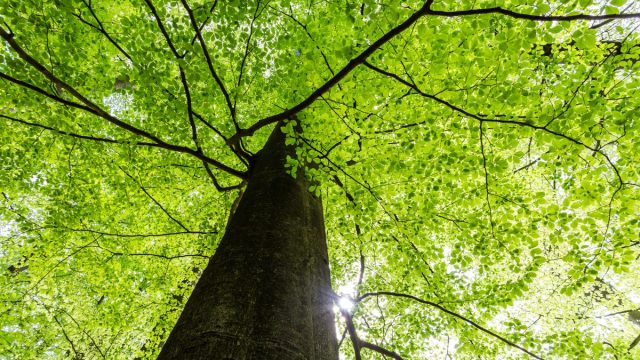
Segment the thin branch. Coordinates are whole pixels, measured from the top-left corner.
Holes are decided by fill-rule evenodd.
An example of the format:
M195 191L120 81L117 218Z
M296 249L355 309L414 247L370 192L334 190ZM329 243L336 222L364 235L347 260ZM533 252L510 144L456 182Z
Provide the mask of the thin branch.
M218 234L218 231L185 231L164 233L150 234L128 234L108 232L98 230L88 229L81 229L64 227L54 226L41 226L40 229L60 229L65 231L78 232L82 232L91 233L108 237L135 238L160 237L170 236L189 235L209 235Z
M325 156L326 154L321 151L314 146L309 140L302 137L299 138L312 150L319 154L328 161L328 162L336 171L340 171L342 173L357 184L361 186L376 200L386 214L390 215L380 198L373 190L370 186L366 185L361 181L358 180L339 166L329 158Z
M195 123L193 119L194 115L192 107L192 102L187 80L184 72L181 66L180 66L179 70L187 102L187 106L189 122L192 130L192 139L195 145L196 145L197 151L201 152L202 150L199 144L198 139L197 128ZM244 184L242 182L238 185L227 187L221 187L207 163L203 161L203 165L207 173L212 180L215 187L219 192L232 190L240 187Z
M413 14L403 22L386 33L358 55L352 59L337 73L321 86L311 93L306 99L289 109L274 115L261 119L246 129L241 129L228 140L231 144L239 142L240 138L251 135L261 128L273 123L290 118L299 112L307 108L313 103L322 95L327 92L353 71L359 65L365 62L366 59L382 46L411 26L427 13L432 1L427 1L424 6Z
M549 126L556 120L562 116L567 113L571 106L571 105L577 96L580 90L589 80L593 79L592 76L593 72L604 64L608 59L612 57L614 53L611 52L601 61L592 66L590 70L580 84L576 87L572 93L572 97L563 105L562 111L549 120L544 126L545 127Z
M199 144L198 139L197 128L193 118L194 117L190 92L186 76L181 66L179 68L180 75L184 90L187 104L187 110L189 123L192 131L192 139L196 147L197 151L201 152L202 150Z
M70 345L74 354L75 354L75 358L80 358L80 357L73 342L68 335L64 327L54 314L53 317L55 321L60 328L62 332L64 337Z
M487 163L484 149L483 134L483 124L481 120L479 128L480 142L484 173L485 182L485 186L486 200L488 207L488 212L492 235L495 239L495 227L493 219L492 209L490 200L489 181L487 168L486 163Z
M355 300L358 302L362 301L369 297L386 296L405 298L434 307L467 323L485 333L500 340L506 344L522 351L536 359L542 360L543 358L522 347L488 329L465 317L449 310L440 305L433 302L421 299L412 295L407 294L383 291L379 292L372 292L366 293Z
M55 76L44 66L24 51L17 43L14 39L14 34L7 32L4 28L0 27L0 36L8 42L10 46L22 59L41 73L56 85L64 89L85 105L67 101L56 96L47 93L43 90L24 82L14 82L40 93L63 104L72 106L82 109L102 118L115 125L132 133L149 139L158 144L158 147L173 151L189 154L218 168L223 171L242 179L246 178L247 174L232 168L195 150L188 147L170 144L144 130L135 127L113 116L82 95L75 89ZM1 76L6 79L12 81L9 76Z
M145 187L140 184L136 179L121 167L119 166L120 170L125 174L138 185L141 190L164 212L168 217L186 231L189 232L191 231L178 220L167 211L162 204L161 204L147 191Z
M352 315L345 310L341 308L341 313L345 319L347 332L348 332L354 348L355 358L357 360L362 360L361 349L366 348L377 352L381 354L386 357L390 357L397 360L403 360L403 358L398 354L382 347L366 341L361 339L357 334L353 321Z
M601 21L603 22L591 26L590 29L597 29L610 23L616 20L614 19L607 19L609 20ZM634 2L630 2L630 4L620 11L620 13L624 13L631 8L634 4Z
M62 308L56 308L56 309L61 311L67 315L74 323L89 339L92 344L96 349L99 353L103 359L107 359L103 352L97 344L97 343L93 337L84 329L69 312Z
M197 129L193 118L194 116L217 134L226 142L228 140L221 132L193 110L191 97L185 72L181 64L179 67L180 75L187 102L189 122L192 130L192 138L196 146L196 152L203 153L197 139ZM163 24L155 8L150 0L145 0L148 6L151 10L162 33L175 58L179 60L185 57L188 51L184 51L182 55L178 54L177 50ZM245 165L248 165L246 158L250 159L250 156L246 156L243 152L237 151L234 147L230 146L231 149ZM217 0L216 0L211 7L210 12L213 12L217 4ZM175 100L176 96L167 91ZM203 26L198 29L200 30L205 26L203 22Z
M199 27L199 30L202 31L202 30L206 25L207 23L211 18L210 14L202 23ZM218 0L214 0L214 1L209 11L209 12L211 15L214 11L218 3ZM198 34L194 35L190 43L192 44L190 45L194 45L197 39L197 35Z
M155 143L143 142L132 142L121 140L84 135L68 132L50 127L45 125L30 122L13 117L2 114L0 114L0 117L5 119L23 124L29 126L41 128L49 131L79 139L90 140L100 142L126 145L130 144L144 146L155 147L159 147L159 145Z
M186 54L186 52L182 54L183 55L178 54L177 50L170 38L169 34L164 26L160 17L156 9L151 0L145 0L145 2L153 14L157 24L166 41L172 52L177 59L183 59Z
M238 158L241 161L248 167L253 160L251 155L241 150L228 145L228 138L218 129L214 126L199 113L192 109L193 116L213 131L225 141L225 143L230 149ZM178 100L177 96L168 90L167 89L163 89L166 94L170 96L174 100Z
M253 35L254 25L255 21L259 15L260 5L260 0L258 0L256 6L252 19L250 23L249 32L245 45L245 49L243 57L241 62L238 79L236 87L240 87L244 71L245 64L250 52L251 52L250 45L251 39ZM234 102L233 107L236 108L237 93L234 98Z
M231 101L229 94L226 89L222 81L215 70L210 56L205 42L202 36L201 32L194 15L192 10L189 6L186 0L180 0L183 6L187 12L191 23L200 44L208 66L210 72L216 83L220 89L225 99L225 101L230 112L232 120L236 128L239 129L239 126L237 122L235 109Z
M193 115L194 116L199 120L206 126L216 133L219 136L226 142L227 138L222 132L215 127L201 115L195 111L192 111Z
M114 256L143 256L156 257L171 261L172 260L180 258L196 257L207 259L211 257L201 254L188 254L169 256L160 254L148 253L126 253L119 251L114 251L97 244L95 247L108 252L109 253Z
M38 287L41 282L55 269L64 262L70 258L72 258L74 255L87 248L91 245L99 240L99 237L79 247L75 250L59 261L45 272L45 274L40 277L28 290L26 290L23 296L26 296L37 287Z
M619 187L625 184L617 168L606 153L601 150L602 146L598 147L590 146L579 140L559 132L550 129L545 126L536 125L530 122L502 119L493 119L485 117L484 115L474 114L454 105L451 103L436 96L425 93L415 85L403 79L396 74L381 69L365 61L364 65L381 74L394 79L415 91L419 95L433 100L449 108L454 111L477 120L481 122L509 124L521 126L543 131L562 138L587 149L599 154L604 157L607 162L614 171L619 181Z
M78 18L82 22L86 24L95 29L104 35L108 40L110 42L128 59L132 62L132 59L130 55L115 41L105 29L102 23L99 19L95 13L93 8L90 3L85 0L82 0L82 3L87 7L95 21L97 22L98 26L93 25L87 21L79 14L71 14Z
M542 159L539 157L537 158L523 166L519 168L514 170L513 172L514 174L523 170L525 170L534 165Z
M319 46L309 31L306 25L302 23L296 18L291 14L282 11L273 7L269 7L278 13L287 17L301 27L309 38L314 44L316 48L320 53L323 58L324 62L331 74L332 75L336 75L330 64L327 57L324 52Z
M629 352L640 343L640 333L630 344L627 350Z
M429 9L426 10L426 15L430 15L448 17L456 17L489 14L499 14L518 19L547 22L560 21L575 21L579 20L583 21L600 20L614 20L625 19L640 18L640 13L618 14L595 15L581 14L563 16L557 15L539 15L525 14L501 8L502 7L492 7L494 8L475 9L455 11L441 11Z
M238 184L230 186L221 186L207 163L203 162L204 167L208 175L211 179L217 191L222 192L240 189L245 185L245 182L243 181Z
M444 215L435 213L437 214L435 214L433 215L444 220L445 220L449 221L455 225L458 230L462 230L462 229L459 224L460 223L468 223L467 221Z
M603 315L595 316L595 318L602 318L614 316L618 315L625 314L629 313L633 311L640 311L640 308L635 308L637 309L629 309L612 313L607 314Z

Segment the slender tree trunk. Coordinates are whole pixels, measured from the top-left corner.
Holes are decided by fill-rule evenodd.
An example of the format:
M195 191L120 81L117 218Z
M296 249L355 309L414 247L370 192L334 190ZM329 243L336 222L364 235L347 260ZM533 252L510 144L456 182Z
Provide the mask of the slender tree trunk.
M230 221L220 245L203 273L160 354L158 359L291 360L337 360L338 356L331 296L329 269L321 201L308 192L308 184L302 175L294 179L284 171L285 156L293 150L285 146L283 135L278 125L260 153L244 194Z

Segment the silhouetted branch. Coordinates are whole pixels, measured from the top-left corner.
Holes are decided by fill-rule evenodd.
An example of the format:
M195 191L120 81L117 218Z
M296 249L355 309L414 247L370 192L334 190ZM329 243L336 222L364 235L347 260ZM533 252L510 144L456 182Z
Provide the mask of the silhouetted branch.
M536 125L529 122L513 120L493 118L489 118L483 115L475 114L469 112L445 100L433 95L425 93L415 85L403 79L396 74L381 69L365 61L364 65L373 70L381 74L396 80L401 83L410 88L421 96L431 99L447 107L456 112L477 120L481 122L509 124L532 128L533 129L543 131L562 138L599 154L605 158L607 162L614 171L619 181L619 187L625 184L617 168L606 153L603 152L601 146L590 146L579 140L559 132L552 130L545 126Z
M487 329L473 321L461 315L447 309L440 305L433 302L421 299L412 295L400 293L383 291L377 292L370 292L362 295L355 301L359 302L364 300L369 297L386 296L396 297L408 299L434 307L467 323L487 334L498 339L508 345L516 348L536 359L542 360L542 358L526 349L501 336L492 331Z
M166 41L172 52L177 59L183 59L186 54L186 52L182 54L183 55L178 54L177 50L172 41L159 15L158 14L157 10L151 1L152 0L145 0L145 2L153 14L157 24Z
M584 21L599 20L612 20L625 19L640 18L640 13L620 14L593 15L581 14L563 16L559 15L537 15L520 13L498 7L492 7L494 8L475 9L456 11L442 11L427 9L426 14L430 15L448 17L456 17L489 14L499 14L518 19L547 22L560 21L575 21L580 20Z
M79 14L73 13L72 15L79 19L83 23L95 29L102 34L128 59L132 62L132 59L130 55L114 40L106 30L101 22L95 13L93 8L90 3L85 0L82 0L82 3L89 9L90 13L98 25L97 26L87 21Z
M221 79L214 68L213 63L210 56L205 42L203 38L199 27L197 23L194 15L192 10L189 6L186 0L180 0L183 6L187 12L191 23L202 49L204 55L206 60L207 65L211 74L222 93L224 97L226 103L231 115L232 120L236 129L239 129L239 126L237 122L235 109L231 101L229 94L226 89Z
M173 151L189 154L216 167L221 170L235 176L243 179L247 176L245 172L238 171L216 160L210 158L198 151L184 146L169 144L158 137L144 130L135 127L113 116L82 95L73 87L59 79L44 66L28 54L17 43L14 39L14 34L7 32L4 28L0 27L0 36L8 42L10 46L22 59L41 73L48 79L61 88L67 91L85 105L67 101L56 96L47 93L43 90L24 82L19 83L11 80L12 78L6 75L1 77L23 86L42 94L63 104L73 106L82 109L102 118L113 124L134 134L147 138L158 144L157 147Z
M245 184L245 182L244 181L236 185L228 186L221 186L214 175L209 166L209 164L203 162L204 167L208 175L211 179L213 183L215 188L220 192L228 191L242 188Z
M356 360L362 360L361 349L366 348L377 352L383 355L383 356L387 356L397 360L404 360L399 354L384 348L378 345L362 340L357 334L353 321L352 315L344 309L341 309L341 313L346 323L346 329L351 339L354 350Z
M159 203L136 179L121 167L119 166L120 170L138 185L141 190L173 221L186 231L189 232L191 231L186 227L178 220L167 211L162 204Z
M358 55L352 59L337 73L321 86L311 93L306 99L289 109L274 115L261 119L246 129L241 129L228 140L232 144L237 143L242 137L249 136L265 126L290 118L302 110L307 108L321 96L328 91L354 70L357 66L363 63L370 56L383 45L404 31L426 14L431 2L427 0L427 3L403 22L386 33Z
M44 129L53 132L79 139L96 141L99 142L128 145L129 144L144 146L155 147L159 147L159 145L155 143L144 142L130 141L112 139L108 138L104 138L78 134L64 131L60 130L44 125L30 122L13 117L2 114L0 114L0 117L12 121L20 123L25 125Z
M92 247L98 248L107 252L114 256L145 256L161 258L169 261L180 258L195 257L206 259L210 257L202 254L188 254L169 256L160 254L148 253L127 253L120 251L113 251L98 244Z

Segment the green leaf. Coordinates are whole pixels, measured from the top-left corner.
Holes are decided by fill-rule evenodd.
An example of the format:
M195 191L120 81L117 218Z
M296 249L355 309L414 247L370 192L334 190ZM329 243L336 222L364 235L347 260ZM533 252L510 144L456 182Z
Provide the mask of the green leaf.
M606 6L605 9L605 13L608 15L615 15L620 13L620 11L618 7L612 6Z
M304 297L278 291L288 280L312 288L319 274L332 281L332 292L360 298L350 318L361 337L409 359L517 359L531 356L478 329L482 327L544 359L636 359L637 347L628 352L638 327L619 310L637 309L640 188L639 56L638 37L628 20L591 30L589 21L528 21L526 15L617 14L632 3L624 0L434 2L432 9L452 16L418 13L425 1L263 1L221 2L189 1L201 40L182 1L153 0L154 12L146 1L2 0L0 51L0 283L0 359L156 359L191 295L212 293L197 286L222 282L247 315L230 327L272 317L259 311L291 312L289 334L266 320L236 333L249 334L257 327L283 336L291 350L311 349L301 339L337 339L335 334L293 329L314 316ZM278 269L242 261L215 279L205 279L210 256L219 261L227 223L281 244L278 232L254 224L266 216L300 239L292 246L264 248L258 238L236 251L273 259ZM268 282L286 308L249 304ZM305 242L311 226L325 229L316 248L327 250L321 259L314 258ZM250 270L266 281L231 282L233 271ZM322 220L303 221L307 209L322 203ZM333 358L355 359L352 345L343 344ZM233 222L228 218L247 208L267 210ZM344 333L345 321L339 312L328 328ZM274 128L286 146L265 146ZM200 307L212 320L219 297ZM473 9L505 8L505 14L472 14ZM223 325L186 323L182 329L215 328ZM263 204L246 203L256 192L267 198ZM299 253L283 256L294 247Z

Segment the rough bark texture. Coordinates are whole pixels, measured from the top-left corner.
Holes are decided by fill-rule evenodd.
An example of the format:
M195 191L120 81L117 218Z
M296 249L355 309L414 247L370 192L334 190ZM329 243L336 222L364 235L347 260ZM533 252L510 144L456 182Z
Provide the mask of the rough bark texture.
M217 250L204 271L158 359L291 360L337 360L338 356L331 297L330 280L321 201L308 192L308 185L301 175L295 180L284 171L284 160L290 148L285 147L283 133L276 127L258 158L245 192Z

